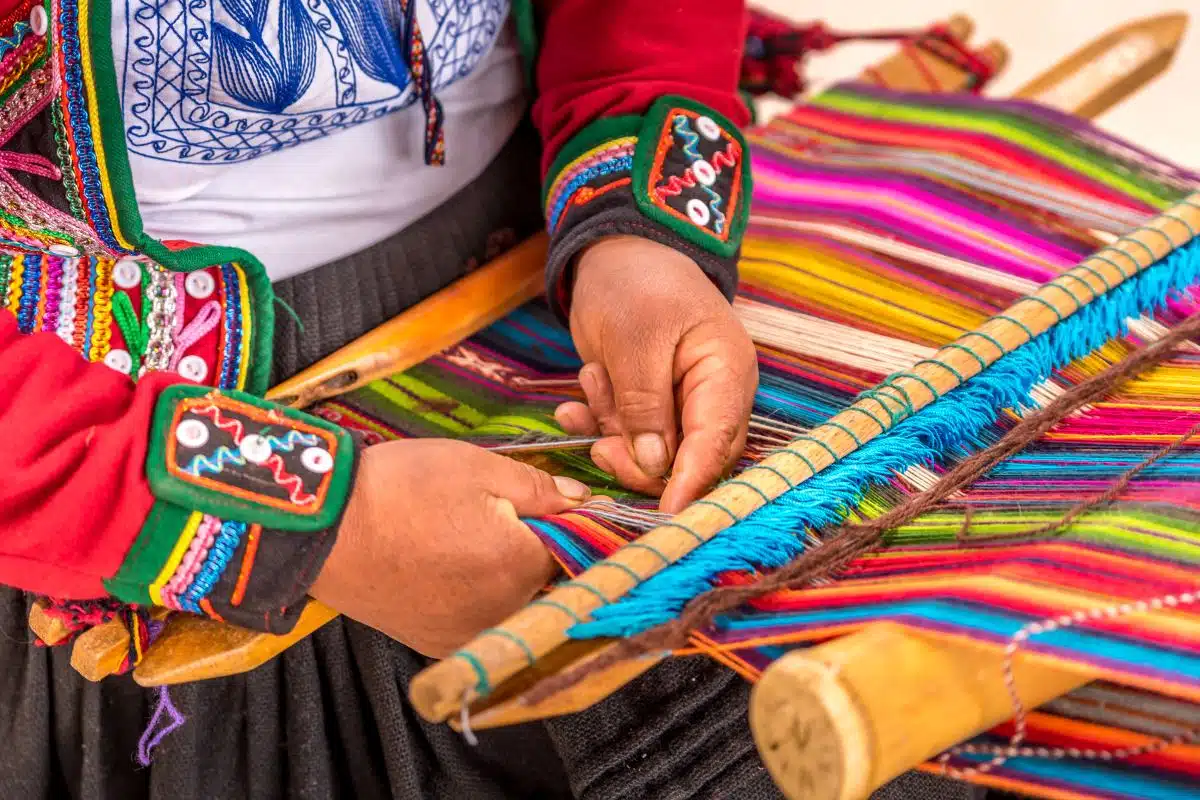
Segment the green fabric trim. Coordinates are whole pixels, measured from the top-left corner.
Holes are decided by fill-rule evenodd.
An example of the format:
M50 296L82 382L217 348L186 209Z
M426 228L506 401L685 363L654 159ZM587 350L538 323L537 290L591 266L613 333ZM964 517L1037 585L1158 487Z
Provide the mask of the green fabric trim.
M511 9L519 51L522 61L527 84L532 94L536 94L536 59L539 49L539 45L536 20L536 15L532 0L512 0Z
M149 586L158 576L178 542L191 515L191 511L169 503L156 500L142 528L122 563L116 575L103 581L104 588L122 602L150 605Z
M759 120L758 108L754 96L750 93L744 90L740 90L739 93L743 103L749 115L750 121L750 125L757 125Z
M646 216L671 230L686 240L721 257L730 258L737 252L748 220L749 200L752 190L749 155L746 143L738 127L722 115L709 107L684 97L676 96L663 96L646 113L634 157L632 175L632 190L639 209ZM729 215L730 234L725 241L660 209L651 199L649 193L649 180L662 129L668 115L674 108L684 108L710 117L727 132L734 136L741 147L741 185L738 190L737 208Z
M608 141L629 136L636 136L641 129L643 118L639 115L625 115L596 119L580 130L562 147L546 174L546 179L542 188L542 203L544 208L550 189L558 175L571 162L584 153Z
M159 241L145 234L137 203L126 144L122 108L118 91L111 36L112 3L94 2L89 5L89 27L92 77L100 110L99 118L88 121L99 128L107 169L107 177L116 206L112 222L125 240L133 243L136 249L169 269L186 272L235 261L244 270L250 291L252 337L249 350L250 357L245 384L246 391L262 396L269 386L274 334L274 293L269 279L261 263L251 254L238 248L218 246L197 246L172 252Z
M303 412L266 401L248 393L223 390L218 392L208 387L177 383L164 390L157 401L153 419L146 466L147 478L154 497L184 508L193 509L225 519L260 524L266 527L286 531L315 532L327 529L336 524L347 501L354 469L354 444L348 432L339 426ZM299 514L261 504L217 490L196 485L169 473L167 467L167 443L175 433L171 426L177 405L183 400L208 396L216 394L264 410L273 410L284 417L333 434L337 443L329 487L321 508L315 514Z

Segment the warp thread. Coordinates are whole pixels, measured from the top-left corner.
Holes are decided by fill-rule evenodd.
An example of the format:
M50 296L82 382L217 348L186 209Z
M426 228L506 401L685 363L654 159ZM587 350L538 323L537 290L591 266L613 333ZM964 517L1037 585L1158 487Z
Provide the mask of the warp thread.
M587 663L542 681L522 697L523 704L538 703L618 663L650 653L679 649L687 645L691 632L711 625L717 616L756 599L781 590L796 589L831 577L857 558L876 548L886 533L911 522L978 480L999 464L1051 430L1074 411L1103 397L1119 385L1172 356L1176 347L1200 334L1200 315L1190 316L1158 340L1140 348L1086 381L1075 386L1037 412L1022 419L995 444L967 457L948 471L929 491L918 494L872 521L834 528L822 543L787 565L748 584L716 587L692 599L677 618L619 642ZM1093 506L1113 499L1139 472L1169 454L1196 432L1195 428L1117 480L1113 486L1082 508L1076 506L1050 528L1061 527Z

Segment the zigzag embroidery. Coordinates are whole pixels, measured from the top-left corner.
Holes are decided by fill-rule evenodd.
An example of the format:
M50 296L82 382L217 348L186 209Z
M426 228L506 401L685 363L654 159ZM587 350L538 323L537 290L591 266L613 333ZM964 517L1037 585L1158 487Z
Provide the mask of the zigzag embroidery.
M670 176L665 183L654 189L660 198L675 196L681 193L684 188L693 188L698 184L690 165L681 176ZM737 144L731 141L724 151L718 151L713 157L710 163L713 167L715 172L718 176L724 167L735 167Z
M183 471L197 477L203 474L220 474L228 463L244 467L247 462L241 452L223 445L209 455L196 455ZM319 437L296 430L289 430L285 437L268 436L264 438L270 446L273 454L272 458L278 459L277 452L291 452L297 444L308 446L319 444ZM240 438L234 438L240 445ZM239 425L236 420L232 423ZM283 461L279 459L281 467ZM276 480L281 483L278 476Z

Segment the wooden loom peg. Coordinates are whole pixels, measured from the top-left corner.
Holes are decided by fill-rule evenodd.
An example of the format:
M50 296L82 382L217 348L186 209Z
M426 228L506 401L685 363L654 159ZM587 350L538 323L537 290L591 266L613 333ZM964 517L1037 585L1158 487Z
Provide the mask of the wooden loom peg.
M51 605L47 599L38 599L32 605L29 613L28 624L33 633L44 643L48 646L54 646L65 640L71 635L71 631L62 620L46 613L46 609Z
M268 392L269 399L301 408L415 365L494 322L541 293L547 238L541 233L305 371ZM147 686L180 683L246 672L268 661L336 616L327 606L310 600L296 628L289 634L278 636L254 632L190 615L175 615L133 674L137 683ZM931 53L898 54L883 61L872 74L894 88L918 91L929 88L922 70L935 70L945 90L965 88L969 75ZM947 22L947 29L960 40L966 40L974 27L969 18L959 15ZM1007 60L1006 50L997 43L987 47L987 56L998 70ZM915 67L912 58L921 58L922 68Z
M133 672L134 681L143 686L169 685L240 674L267 662L335 618L338 613L317 601L309 600L291 633L277 636L219 623L204 617L185 614L174 614L157 640Z
M963 640L943 641L891 623L876 623L859 632L810 649L794 651L773 662L751 690L750 725L762 759L780 789L792 800L864 800L881 785L953 746L1014 717L1013 691L1025 709L1032 709L1091 681L1087 670L1072 669L1025 652L1014 657L1011 674L1007 677L994 647Z

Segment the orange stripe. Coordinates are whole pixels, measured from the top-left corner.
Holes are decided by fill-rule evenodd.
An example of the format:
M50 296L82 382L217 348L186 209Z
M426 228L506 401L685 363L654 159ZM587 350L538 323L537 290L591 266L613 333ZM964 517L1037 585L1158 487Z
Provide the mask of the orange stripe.
M233 607L239 606L244 598L253 567L259 541L259 535L261 531L261 525L255 524L248 529L247 541L238 578L230 602Z
M200 600L199 605L202 610L211 618L219 622L224 623L225 621L215 610L208 599L205 598Z

